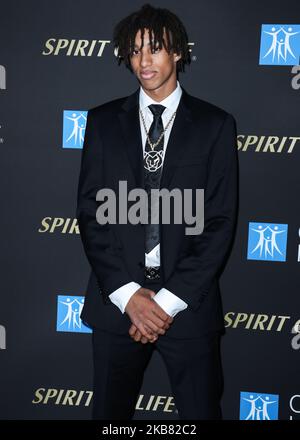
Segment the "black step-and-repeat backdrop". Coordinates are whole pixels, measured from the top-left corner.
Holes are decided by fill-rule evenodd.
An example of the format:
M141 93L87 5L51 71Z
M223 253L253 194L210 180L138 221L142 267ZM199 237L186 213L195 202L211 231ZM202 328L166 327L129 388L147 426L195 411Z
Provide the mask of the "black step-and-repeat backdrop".
M0 419L89 419L91 415L92 379L91 332L79 320L89 273L89 266L83 251L75 216L76 194L87 110L106 101L132 93L138 86L136 78L116 62L112 44L112 27L122 18L143 5L143 1L101 0L40 2L29 0L25 2L5 1L1 3L0 26L0 104L1 205L0 398ZM222 344L225 387L222 403L224 419L300 419L300 388L299 373L300 351L300 289L299 276L300 254L299 175L300 153L300 4L298 0L261 1L258 6L251 1L226 0L174 1L153 1L154 6L167 7L180 16L188 31L192 62L179 79L188 92L224 108L236 117L238 132L237 144L240 166L240 208L236 240L229 260L221 279L226 329ZM136 407L135 419L178 419L165 367L159 353L155 352L146 372Z

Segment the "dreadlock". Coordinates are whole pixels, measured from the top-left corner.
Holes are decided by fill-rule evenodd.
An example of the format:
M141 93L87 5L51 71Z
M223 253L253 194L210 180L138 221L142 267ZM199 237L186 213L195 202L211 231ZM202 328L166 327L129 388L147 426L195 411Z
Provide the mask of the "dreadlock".
M117 56L119 66L123 60L126 67L132 72L130 57L135 45L135 38L138 31L141 30L142 48L144 44L144 36L145 28L149 29L150 45L151 51L158 45L160 50L163 45L165 49L169 54L172 50L176 53L181 54L181 58L177 61L176 66L177 72L184 72L185 64L190 64L191 60L190 53L188 46L188 37L184 26L178 17L168 9L156 8L148 4L144 4L139 11L134 12L119 22L115 27L113 34L114 49ZM163 37L164 29L165 28L167 42Z

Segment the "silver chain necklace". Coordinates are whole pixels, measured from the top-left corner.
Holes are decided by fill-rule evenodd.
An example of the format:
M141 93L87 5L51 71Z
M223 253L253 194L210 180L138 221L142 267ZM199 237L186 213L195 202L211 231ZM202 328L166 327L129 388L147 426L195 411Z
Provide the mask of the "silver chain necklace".
M147 129L145 121L144 116L141 109L139 109L146 134L148 143L149 143L151 150L152 151L146 152L145 150L144 154L144 158L145 164L144 166L148 171L153 172L157 171L162 165L162 161L164 152L163 150L159 151L154 151L155 147L159 144L165 132L172 121L175 117L176 113L176 111L173 113L170 119L163 130L158 139L155 143L152 143L149 136L149 131L147 131Z
M141 109L139 110L141 115L143 124L147 137L147 139L152 151L153 151L155 147L159 144L164 134L171 122L174 118L176 114L176 111L175 111L166 125L158 139L155 143L152 143L149 137L149 131L147 131L147 129L145 121L144 116Z

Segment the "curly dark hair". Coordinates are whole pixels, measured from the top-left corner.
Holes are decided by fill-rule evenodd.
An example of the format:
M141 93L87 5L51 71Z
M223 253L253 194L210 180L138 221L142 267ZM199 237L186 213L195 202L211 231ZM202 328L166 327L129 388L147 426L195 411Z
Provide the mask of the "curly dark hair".
M177 62L176 67L177 72L185 72L185 64L190 64L191 60L188 44L188 36L185 27L177 16L167 9L153 7L149 4L144 4L139 11L134 12L119 22L115 27L113 33L113 40L115 53L118 61L119 66L123 60L126 67L132 72L130 57L135 45L135 38L138 31L141 30L142 48L144 43L144 34L145 28L149 29L150 44L151 52L157 44L160 50L163 46L169 54L172 51L182 56ZM163 39L164 28L166 31L167 42Z

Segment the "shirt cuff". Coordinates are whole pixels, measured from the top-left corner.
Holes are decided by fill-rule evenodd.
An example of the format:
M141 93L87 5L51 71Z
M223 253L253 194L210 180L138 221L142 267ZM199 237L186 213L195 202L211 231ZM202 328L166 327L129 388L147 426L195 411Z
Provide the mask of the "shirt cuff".
M187 308L188 304L177 296L165 288L161 288L156 294L153 298L166 313L173 317L179 312Z
M129 282L111 293L109 296L110 299L120 310L123 314L125 312L125 308L129 300L134 293L141 287L138 283L134 282Z

